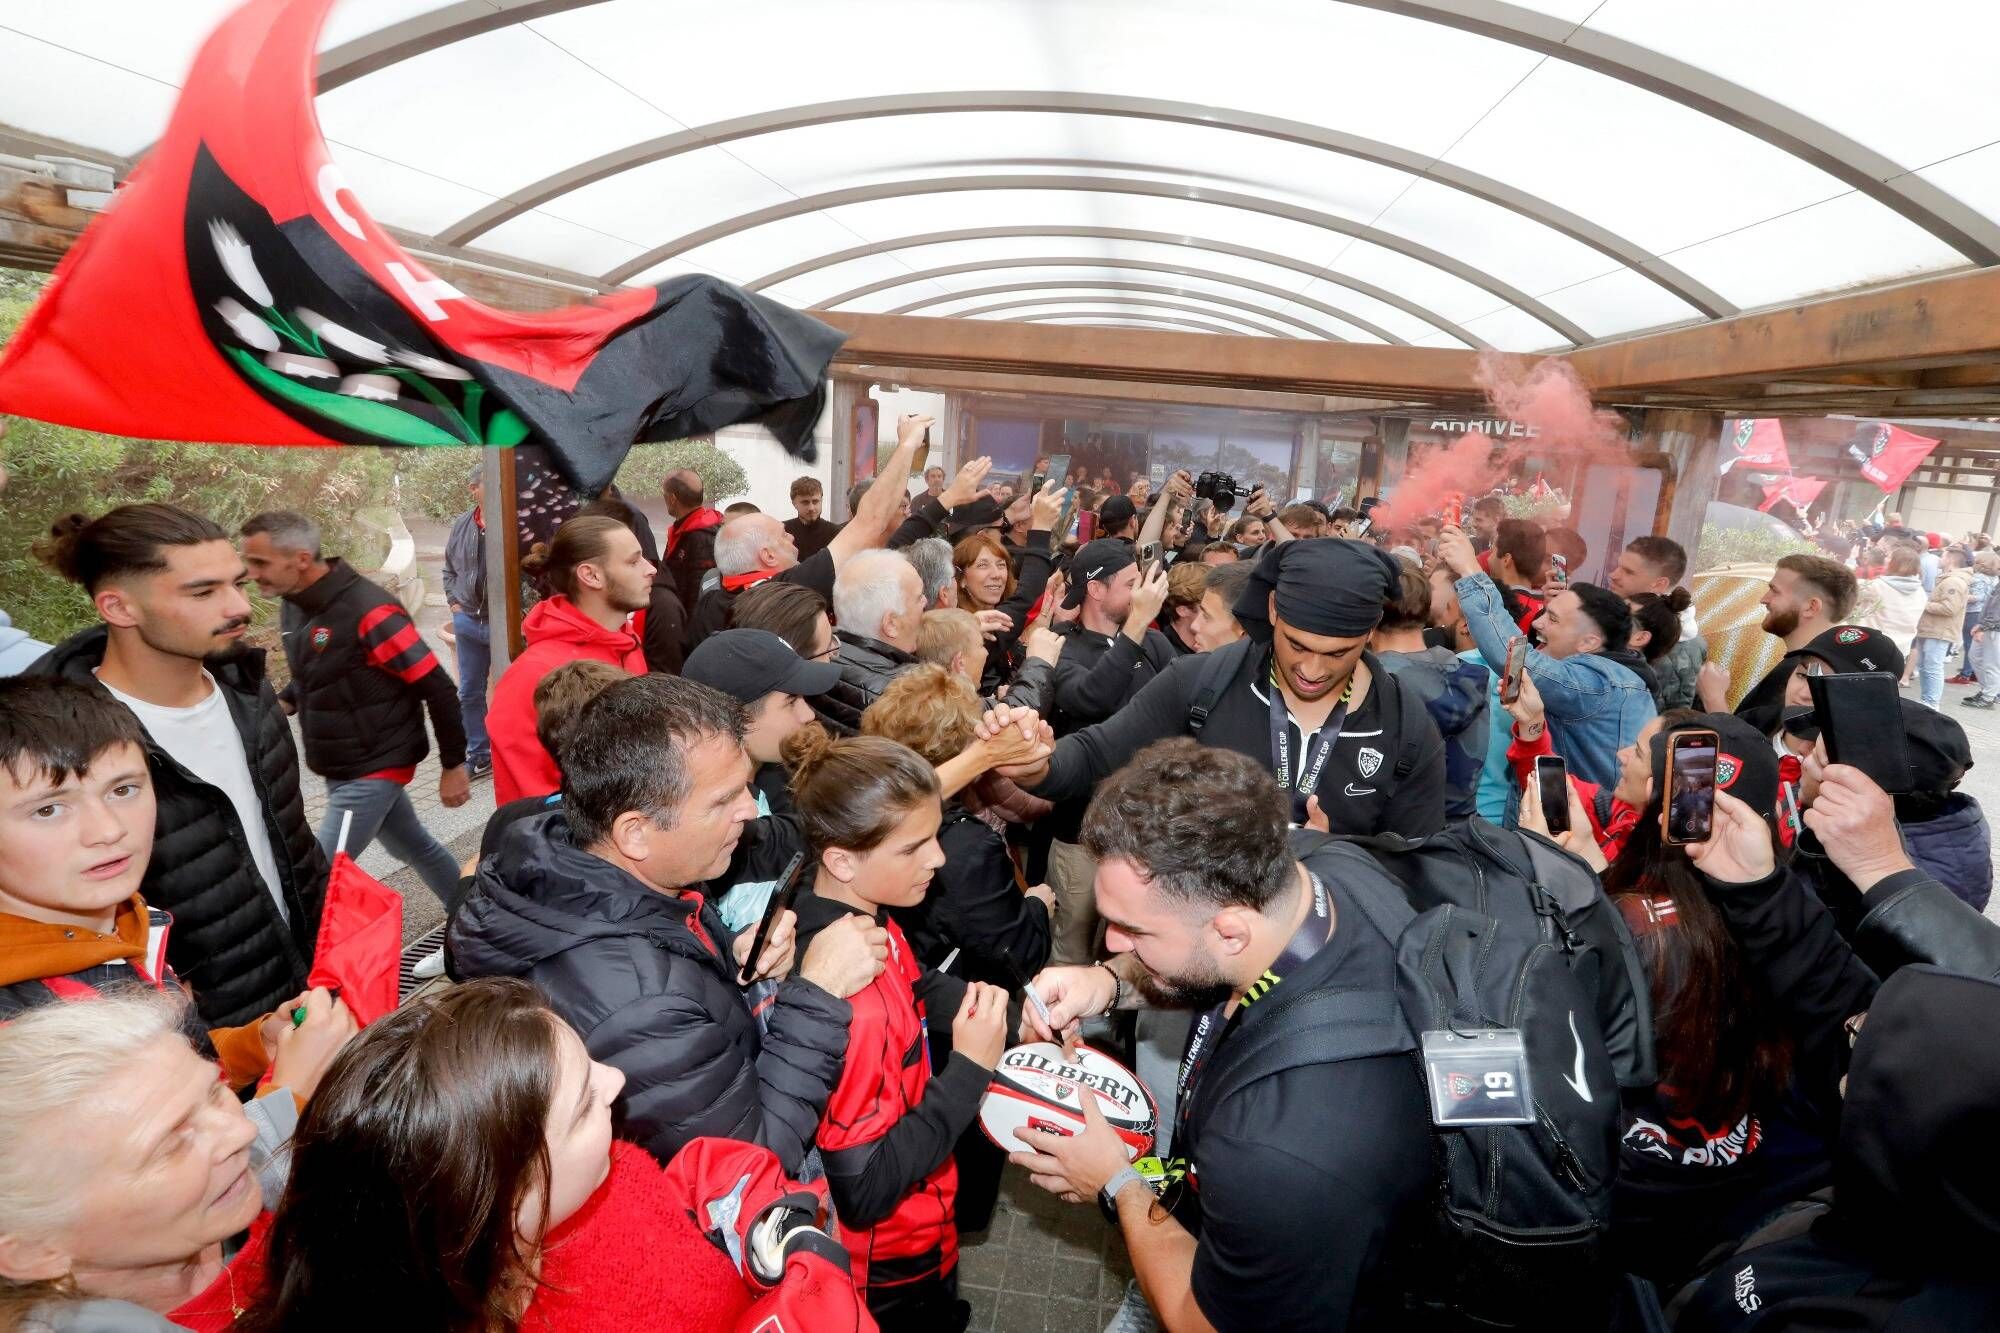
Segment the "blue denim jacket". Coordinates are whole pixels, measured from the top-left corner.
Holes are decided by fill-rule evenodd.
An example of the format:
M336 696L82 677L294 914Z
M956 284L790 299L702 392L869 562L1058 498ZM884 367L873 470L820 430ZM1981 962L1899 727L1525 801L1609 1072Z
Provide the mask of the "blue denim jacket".
M1628 669L1595 653L1557 659L1531 648L1526 667L1543 699L1552 746L1574 776L1607 788L1616 785L1619 774L1617 750L1634 742L1642 726L1656 715L1655 703L1644 681ZM1504 670L1508 643L1520 630L1505 611L1499 591L1488 575L1477 573L1457 581L1456 590L1464 617L1485 660L1496 673Z

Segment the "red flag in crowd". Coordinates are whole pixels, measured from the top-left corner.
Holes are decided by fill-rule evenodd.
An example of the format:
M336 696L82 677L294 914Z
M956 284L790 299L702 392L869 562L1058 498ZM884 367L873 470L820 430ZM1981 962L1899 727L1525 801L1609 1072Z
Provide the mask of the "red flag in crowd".
M1886 493L1894 493L1939 443L1937 439L1923 437L1883 422L1864 425L1859 436L1849 445L1848 454L1859 464L1861 473Z
M537 315L499 311L468 298L402 250L361 207L326 150L312 102L317 38L333 0L248 0L201 47L164 136L73 249L0 361L0 411L133 437L265 445L546 445L569 482L589 494L603 489L632 443L700 435L734 422L762 420L790 451L810 459L828 364L845 335L810 317L716 279L693 274Z
M1724 438L1720 461L1720 472L1725 475L1739 465L1756 471L1784 473L1792 470L1787 446L1780 422L1776 419L1736 419Z
M395 1009L399 1000L399 970L403 923L402 897L360 868L343 850L333 857L320 924L314 964L307 985L337 989L358 1024L364 1026Z
M1769 512L1773 506L1781 500L1789 501L1802 515L1827 484L1824 479L1807 477L1789 477L1763 488L1764 500L1758 507L1760 511Z

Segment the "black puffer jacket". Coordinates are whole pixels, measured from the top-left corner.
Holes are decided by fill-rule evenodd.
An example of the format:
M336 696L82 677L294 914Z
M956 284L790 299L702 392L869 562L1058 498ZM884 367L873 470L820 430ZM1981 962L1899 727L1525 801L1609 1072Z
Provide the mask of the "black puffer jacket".
M809 1149L847 1048L850 1005L797 976L779 985L762 1040L728 957L732 936L699 894L665 895L575 845L561 810L514 824L482 867L446 938L449 970L454 979L491 975L519 976L536 984L583 1039L592 1056L627 1075L619 1103L624 1133L665 1162L695 1137L718 1136L758 1143L773 1150L791 1174Z
M886 689L896 676L919 661L916 657L877 640L837 628L835 662L841 670L841 679L830 691L810 701L820 720L836 735L850 736L859 732L862 714Z
M308 767L331 781L353 780L378 771L417 766L430 751L423 720L426 706L438 733L441 764L449 769L465 763L466 743L455 682L446 673L397 598L336 557L315 584L286 598L280 615L284 650L293 677L282 696L297 709Z
M147 902L174 915L167 960L193 995L202 1018L211 1027L241 1025L269 1012L301 991L309 971L326 884L327 864L306 818L298 761L289 726L265 677L263 651L242 648L206 662L241 734L291 917L287 926L256 867L235 810L225 793L195 777L148 737L146 748L159 811L152 857L140 890ZM32 670L100 689L93 671L103 660L108 630L98 625L52 649Z

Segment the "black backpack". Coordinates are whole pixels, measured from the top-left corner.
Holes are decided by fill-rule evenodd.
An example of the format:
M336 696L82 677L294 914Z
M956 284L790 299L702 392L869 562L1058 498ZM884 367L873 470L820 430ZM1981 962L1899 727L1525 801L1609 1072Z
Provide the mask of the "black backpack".
M1617 1272L1605 1249L1622 1114L1616 1080L1593 1003L1557 943L1451 900L1415 909L1398 881L1358 842L1304 830L1293 833L1292 851L1326 882L1338 884L1369 920L1345 928L1376 928L1398 952L1397 996L1331 990L1273 994L1277 1006L1252 1041L1224 1044L1196 1090L1196 1108L1210 1107L1252 1083L1295 1067L1388 1054L1406 1054L1419 1080L1429 1083L1418 1045L1424 1031L1513 1027L1524 1034L1534 1124L1431 1127L1437 1186L1421 1243L1403 1257L1412 1327L1507 1330L1601 1330L1609 1325Z
M1624 918L1604 894L1597 877L1585 862L1538 834L1503 828L1475 817L1418 840L1390 834L1339 837L1366 849L1375 863L1395 879L1416 912L1451 903L1498 920L1556 947L1588 997L1594 997L1596 1014L1620 1087L1648 1089L1656 1082L1650 990L1644 963Z

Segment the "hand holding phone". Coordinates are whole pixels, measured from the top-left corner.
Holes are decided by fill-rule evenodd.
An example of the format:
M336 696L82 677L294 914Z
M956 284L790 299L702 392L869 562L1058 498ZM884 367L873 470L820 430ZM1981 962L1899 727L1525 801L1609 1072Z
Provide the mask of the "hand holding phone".
M1512 703L1518 698L1529 646L1527 639L1523 636L1516 636L1509 642L1500 690L1500 700L1503 705Z
M1157 571L1157 567L1161 561L1162 544L1156 541L1148 543L1141 547L1138 553L1138 563L1141 567L1142 579L1150 579Z
M741 979L746 982L757 978L758 966L778 920L793 907L803 881L803 874L807 861L807 851L799 850L787 863L768 902L751 947L742 964Z
M1719 740L1716 732L1707 730L1683 730L1670 733L1667 743L1666 769L1667 789L1662 804L1662 841L1675 846L1707 841L1713 832Z
M1539 802L1545 828L1551 837L1557 837L1570 831L1569 780L1564 762L1559 756L1538 756L1535 762L1535 773Z

